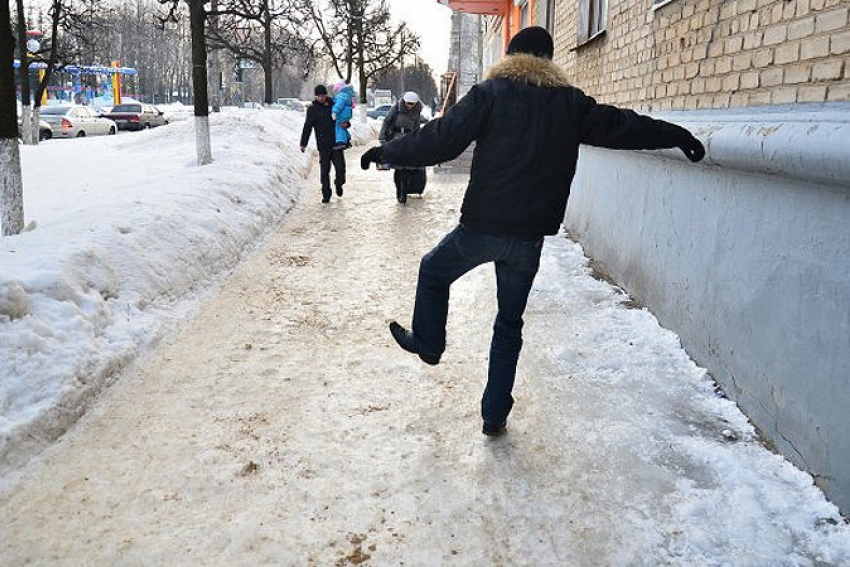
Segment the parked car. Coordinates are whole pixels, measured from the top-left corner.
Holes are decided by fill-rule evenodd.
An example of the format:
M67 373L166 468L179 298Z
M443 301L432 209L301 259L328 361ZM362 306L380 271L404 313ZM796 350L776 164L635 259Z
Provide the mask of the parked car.
M276 104L277 107L287 110L291 110L299 112L305 112L308 104L296 98L278 98Z
M83 137L93 135L113 135L117 133L118 127L115 122L93 109L86 106L65 106L52 106L42 107L40 113L41 118L51 126L54 138L62 138Z
M104 116L114 121L120 130L140 130L168 124L168 119L165 117L163 112L154 106L141 103L130 103L117 105L109 112Z
M391 104L386 104L377 107L371 110L367 111L367 116L374 119L386 117L393 105Z
M393 105L392 104L388 105L382 105L375 108L367 112L368 117L376 119L381 118L385 118L389 112ZM425 116L420 114L420 123L424 124L430 120Z
M39 140L42 141L51 139L53 136L53 130L51 126L46 122L42 118L39 121ZM18 121L19 137L22 130L22 117L18 116Z
M284 103L284 108L298 112L305 112L307 107L305 103L299 100L289 100Z

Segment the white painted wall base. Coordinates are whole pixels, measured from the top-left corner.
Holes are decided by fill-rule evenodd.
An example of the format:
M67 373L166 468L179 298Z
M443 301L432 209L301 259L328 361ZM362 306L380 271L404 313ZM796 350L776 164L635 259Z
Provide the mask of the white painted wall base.
M583 146L565 223L586 249L631 296L649 308L665 326L677 332L690 356L707 369L780 452L809 473L846 515L850 510L850 277L850 105L841 104L661 115L693 130L706 144L709 154L705 164L692 165L678 152L618 152Z

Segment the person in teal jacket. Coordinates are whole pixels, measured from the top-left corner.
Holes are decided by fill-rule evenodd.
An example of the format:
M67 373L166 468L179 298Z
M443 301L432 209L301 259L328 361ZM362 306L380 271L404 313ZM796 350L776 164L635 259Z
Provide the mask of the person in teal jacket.
M340 81L334 85L335 92L334 99L334 104L332 108L332 117L335 123L335 144L333 148L336 150L350 147L350 135L348 131L353 114L354 100L356 94L352 86Z

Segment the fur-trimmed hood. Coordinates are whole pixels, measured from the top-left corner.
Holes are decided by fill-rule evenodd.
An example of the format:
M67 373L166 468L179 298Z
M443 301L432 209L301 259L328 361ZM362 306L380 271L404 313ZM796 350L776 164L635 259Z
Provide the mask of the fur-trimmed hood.
M526 54L517 53L509 55L489 68L486 74L485 79L506 79L524 82L530 85L544 88L569 87L570 83L565 72L551 60Z

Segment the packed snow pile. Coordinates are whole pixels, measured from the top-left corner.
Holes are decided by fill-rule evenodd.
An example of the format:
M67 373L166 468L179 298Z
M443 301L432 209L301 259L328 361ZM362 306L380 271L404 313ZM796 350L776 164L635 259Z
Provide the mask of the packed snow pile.
M31 229L19 235L0 239L0 461L2 470L19 464L67 429L85 410L89 401L119 370L184 317L204 291L221 278L288 212L315 150L302 154L298 148L304 114L264 109L211 115L213 165L196 166L194 129L191 120L143 132L96 138L51 141L35 147L22 146L26 221ZM375 138L374 126L355 124L352 132L357 142Z

